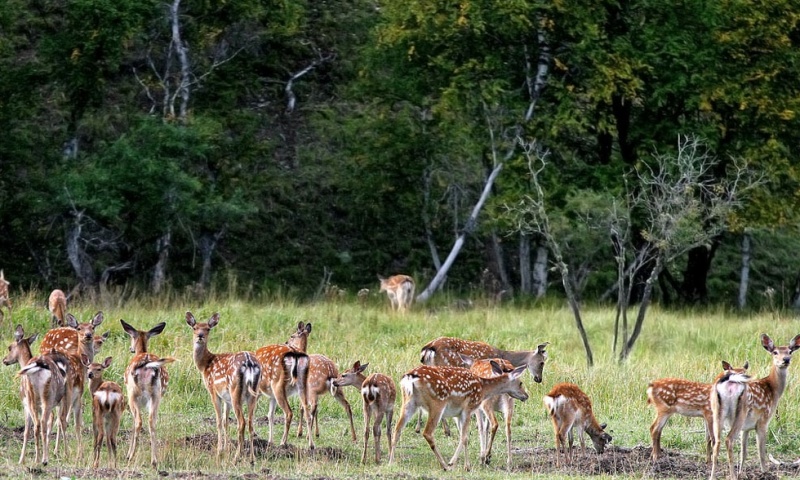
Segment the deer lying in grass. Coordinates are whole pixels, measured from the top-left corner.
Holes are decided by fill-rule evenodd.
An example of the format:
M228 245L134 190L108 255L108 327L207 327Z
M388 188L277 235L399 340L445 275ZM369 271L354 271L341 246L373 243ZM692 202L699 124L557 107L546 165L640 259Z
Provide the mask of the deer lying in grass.
M360 389L363 401L364 421L364 446L361 460L362 464L366 463L369 441L371 416L374 417L373 431L375 448L375 462L379 465L381 458L380 438L381 434L381 424L385 415L388 445L391 446L392 440L391 426L396 394L395 384L390 377L376 372L367 377L363 374L368 365L356 361L352 368L342 373L341 377L333 382L335 387L353 386Z
M747 383L751 377L746 373L749 366L746 362L742 368L736 369L727 362L722 361L723 371L713 383L710 398L710 404L713 418L712 425L713 440L712 463L710 479L714 480L715 476L721 441L722 430L725 425L729 425L729 432L726 438L726 446L728 455L730 474L731 479L736 480L736 472L734 466L733 446L743 427L747 412L748 392Z
M386 292L390 302L392 310L404 313L408 311L414 299L415 285L413 278L407 275L396 275L385 278L378 275L380 283L380 292Z
M227 423L228 409L232 407L238 426L238 443L234 461L239 459L244 443L244 431L247 426L250 436L250 451L251 465L255 462L253 417L257 405L259 384L261 377L261 366L253 352L245 351L215 354L210 352L207 347L208 339L211 330L219 324L219 313L214 313L207 323L198 323L191 312L186 312L186 321L193 331L193 354L195 363L203 378L203 382L212 400L215 409L218 440L217 451L218 459L227 442L227 434L225 430ZM244 411L245 405L247 409L247 419Z
M599 424L594 416L590 399L579 387L570 383L559 383L543 399L544 404L547 409L553 424L555 435L557 467L561 467L561 453L564 453L564 461L568 464L572 462L573 429L577 429L582 453L585 457L585 443L583 433L587 433L591 439L598 454L602 454L606 445L612 441L612 437L605 431L606 424Z
M420 366L406 373L400 383L403 396L403 404L400 418L395 428L394 437L390 448L389 463L393 463L395 450L404 427L418 409L425 409L429 415L423 435L443 469L448 470L455 464L459 455L466 447L471 417L486 398L506 393L521 401L527 400L528 396L519 379L526 367L521 366L509 373L502 373L502 369L497 363L493 363L494 372L499 375L493 378L479 378L463 368L453 367ZM436 426L443 417L455 417L461 439L449 463L445 463L436 445L433 435ZM465 470L469 467L468 456L465 451L464 458Z
M93 450L93 468L98 468L101 450L104 438L106 443L109 457L109 462L115 470L117 466L117 435L122 415L125 409L125 402L121 388L116 382L103 380L103 371L111 365L112 357L106 357L103 363L89 362L87 357L83 354L82 361L87 370L87 375L92 400L93 436L94 441Z

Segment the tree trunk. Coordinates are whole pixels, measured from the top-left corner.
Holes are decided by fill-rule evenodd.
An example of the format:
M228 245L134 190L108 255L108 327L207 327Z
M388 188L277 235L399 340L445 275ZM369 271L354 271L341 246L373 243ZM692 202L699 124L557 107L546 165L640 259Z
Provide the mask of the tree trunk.
M200 279L198 283L202 288L206 289L210 286L211 266L211 260L219 241L225 233L225 228L213 234L205 233L201 236L199 248L200 250L202 261L202 267Z
M742 236L741 247L741 266L740 281L737 304L739 309L742 310L746 308L747 298L747 293L749 285L749 276L751 256L751 236L748 232L744 232Z
M703 304L707 303L708 299L707 279L711 264L719 243L719 239L714 239L710 247L701 246L691 249L688 253L686 268L684 271L683 280L681 288L684 300L690 304L694 304L698 303Z
M659 274L663 266L663 258L661 253L658 253L655 264L647 281L646 282L633 331L630 337L625 344L620 354L620 362L627 359L641 332L643 323L652 297L653 285L657 282Z
M541 239L537 241L535 261L534 261L532 285L533 293L537 299L542 297L547 293L548 279L548 249L546 243Z
M510 283L509 276L505 264L505 259L502 245L495 231L493 230L490 237L490 248L496 272L495 273L497 278L499 278L501 285L501 289L507 293L513 292L513 288Z
M158 259L155 265L153 275L151 286L151 289L154 294L159 294L162 290L165 283L167 262L171 245L171 231L169 230L156 241L156 247L158 254Z
M531 235L522 233L519 238L519 264L520 286L520 293L528 295L532 293L531 274L531 251L530 247L531 243Z
M68 228L66 235L66 244L67 256L79 283L84 288L93 288L96 284L96 279L91 260L81 245L81 238L83 226L83 212L75 212L73 222Z

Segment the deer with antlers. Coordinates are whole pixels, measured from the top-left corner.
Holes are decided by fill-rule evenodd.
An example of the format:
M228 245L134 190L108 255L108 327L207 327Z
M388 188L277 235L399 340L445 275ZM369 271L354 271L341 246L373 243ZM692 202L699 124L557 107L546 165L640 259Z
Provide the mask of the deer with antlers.
M385 416L388 445L391 446L392 440L392 419L396 394L395 384L391 378L383 374L373 373L367 377L363 373L368 365L356 361L352 368L342 373L341 377L333 382L335 387L353 386L359 388L362 396L365 427L364 428L364 446L361 460L362 464L366 463L369 441L371 417L374 417L373 429L375 453L375 462L379 465L381 458L380 438L381 434L381 424Z
M503 373L500 365L495 362L492 365L497 376L490 378L477 377L464 368L458 367L438 367L424 365L411 370L404 375L400 383L403 399L400 418L396 425L389 455L389 463L393 463L395 450L404 427L419 408L426 410L429 415L423 435L443 469L448 470L455 464L459 455L466 447L471 417L486 398L506 393L519 400L526 401L528 396L519 379L527 367L521 366L508 373ZM445 463L436 445L433 434L436 426L443 417L455 417L459 429L460 439L454 454L449 463ZM469 468L468 456L465 451L464 458L465 469Z
M12 312L12 305L10 301L9 291L8 288L10 284L5 278L3 270L0 270L0 305L4 305L8 309L9 315L9 320L11 320ZM5 315L0 308L0 320L3 320Z
M710 475L711 480L715 478L716 470L720 447L722 430L725 425L729 425L729 432L726 438L726 447L728 455L731 480L736 480L736 474L734 466L733 446L743 427L746 416L746 411L749 393L747 387L750 377L747 371L750 366L746 362L742 368L734 368L728 362L722 361L723 371L716 379L712 386L710 398L710 404L713 418L712 425L713 442L712 459L712 465Z
M121 319L120 322L124 330L131 338L130 350L134 355L129 362L124 374L124 380L128 403L128 407L131 411L134 421L131 440L127 455L127 462L131 461L136 451L138 438L143 429L142 410L147 406L149 433L151 448L151 466L157 467L157 442L155 425L160 404L163 396L167 391L169 376L165 365L174 362L175 358L167 357L159 357L148 352L148 340L152 337L161 333L166 325L163 321L147 331L140 331Z
M61 289L56 289L51 292L48 301L48 306L50 313L51 311L52 328L64 327L67 326L66 321L67 310L65 293Z
M394 275L387 278L378 275L380 286L380 292L386 292L390 302L392 310L404 313L408 311L414 299L415 286L415 282L413 278L407 275Z
M186 321L193 331L193 355L195 364L202 375L204 384L212 400L215 409L218 440L217 457L219 458L227 443L226 431L228 410L232 407L238 426L238 443L234 461L239 460L244 442L245 426L250 431L250 452L251 464L255 463L253 416L257 406L258 392L262 371L261 366L253 352L245 351L215 354L210 352L207 347L210 331L219 324L220 317L218 313L213 313L208 322L198 323L192 313L186 311ZM247 409L247 419L244 411L245 405Z
M93 435L94 439L93 452L93 468L98 468L102 444L105 439L109 457L109 462L116 470L117 464L117 436L122 415L125 409L125 402L121 388L116 382L103 380L103 371L111 365L112 357L106 357L102 363L89 362L87 355L82 355L82 363L87 369L87 375L92 401Z
M564 455L564 460L568 465L572 460L573 429L577 430L582 455L585 455L584 431L590 436L597 454L602 454L606 445L612 441L612 437L605 431L606 425L598 423L593 413L592 404L588 396L576 385L569 383L559 383L542 399L552 421L556 440L557 467L561 465L561 451Z

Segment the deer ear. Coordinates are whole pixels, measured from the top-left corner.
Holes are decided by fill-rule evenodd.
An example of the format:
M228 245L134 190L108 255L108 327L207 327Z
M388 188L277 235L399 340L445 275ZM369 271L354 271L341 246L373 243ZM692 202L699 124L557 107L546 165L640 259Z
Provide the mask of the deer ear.
M517 378L521 376L525 371L528 367L526 365L522 365L518 367L517 367L512 370L511 375L513 375Z
M210 328L214 327L218 324L220 320L220 316L218 312L215 312L210 319L208 323Z
M78 323L76 318L72 314L68 313L67 316L67 320L66 322L69 327L77 329Z
M185 315L186 321L186 322L190 327L194 327L196 324L196 320L193 314L189 311L187 311Z
M789 347L792 352L800 348L800 335L796 335L792 340L789 345Z
M28 337L27 342L29 346L38 338L38 333L35 333Z
M546 353L546 348L548 344L549 346L549 342L546 342L537 346L537 353L541 353L542 354Z
M81 364L88 367L89 366L91 362L89 360L88 356L85 354L81 354Z
M761 336L761 341L762 345L765 349L771 353L775 349L773 340L766 334L764 332Z
M161 322L155 326L148 331L147 334L148 338L159 334L162 333L166 326L166 322Z
M111 356L107 356L102 364L104 368L108 368L110 365L112 361L112 357Z
M504 373L502 368L501 365L494 360L490 360L490 364L494 373L498 375L502 375Z
M604 423L600 424L600 426L601 430L605 430L607 426L607 423Z
M95 315L91 322L94 328L98 326L103 322L104 318L103 312L102 311L98 311Z
M358 368L358 372L361 373L365 371L369 364L367 363L362 365Z
M124 319L120 319L120 322L124 332L130 336L135 336L136 332L135 328L126 322L125 323Z
M305 325L305 331L307 334L311 333L312 330L312 326L310 322Z
M462 364L468 366L466 367L470 367L474 364L474 360L472 357L462 354L464 353L459 353L460 361L461 359Z
M749 368L749 361L746 361L744 365L743 364L743 369L746 370L750 369Z
M14 334L14 338L16 342L19 342L24 336L24 330L22 326L18 324L16 327Z
M732 370L732 366L726 361L723 360L722 362L722 366L723 370L727 371Z

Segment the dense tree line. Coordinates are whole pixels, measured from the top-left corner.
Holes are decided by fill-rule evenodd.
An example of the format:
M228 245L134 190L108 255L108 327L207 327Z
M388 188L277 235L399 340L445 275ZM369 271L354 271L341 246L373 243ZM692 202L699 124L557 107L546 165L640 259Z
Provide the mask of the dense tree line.
M665 2L660 0L596 1L477 0L471 1L328 0L324 1L104 0L55 1L8 0L0 13L0 127L0 265L17 285L86 287L133 282L154 291L232 281L261 290L287 289L312 294L323 279L352 290L376 284L375 274L410 273L423 285L435 277L455 242L462 248L443 280L447 288L542 295L563 271L550 271L550 246L541 232L521 228L512 206L534 191L529 166L519 141L535 141L549 159L539 178L579 298L588 300L613 299L617 272L613 236L601 218L613 203L642 188L634 179L660 155L675 154L682 134L699 137L720 162L704 175L722 180L737 161L759 175L758 187L717 225L698 225L710 239L666 263L657 290L662 302L735 304L743 275L754 283L744 298L765 300L761 293L771 287L785 304L798 299L797 227L800 48L800 6L788 1ZM646 214L630 211L631 252L653 240L646 227ZM629 285L644 285L650 271L646 267Z

